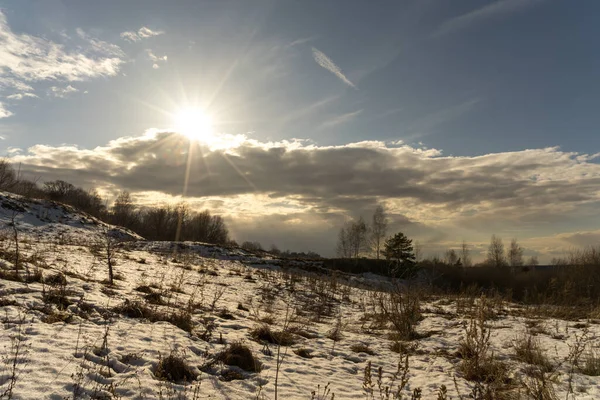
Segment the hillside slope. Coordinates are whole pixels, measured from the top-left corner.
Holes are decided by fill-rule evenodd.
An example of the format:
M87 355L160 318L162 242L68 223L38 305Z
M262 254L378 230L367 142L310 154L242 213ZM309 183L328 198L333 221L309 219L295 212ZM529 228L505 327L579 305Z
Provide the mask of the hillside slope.
M348 275L327 277L278 261L233 249L194 243L146 242L133 233L107 225L67 207L44 201L29 202L12 195L2 194L0 220L4 224L0 244L0 314L3 324L0 336L0 398L29 399L256 399L292 399L358 399L385 398L385 386L409 398L420 393L423 399L437 399L441 387L447 388L447 398L464 398L492 384L468 381L459 352L468 328L480 320L490 334L487 354L506 367L506 379L501 388L526 396L526 388L535 386L535 366L519 358L514 344L527 333L548 357L542 373L548 387L562 399L572 389L577 399L600 399L600 377L586 375L581 367L599 344L600 326L597 320L570 321L540 316L539 311L496 299L478 299L470 296L442 298L421 294L420 317L413 321L415 330L411 338L401 337L398 327L404 322L384 312L395 307L386 293L370 289ZM115 284L107 283L107 245L117 250L109 254L115 270ZM15 274L16 249L11 221L17 222L20 264ZM583 346L577 368L571 360L575 345ZM403 293L402 299L416 299L417 293ZM118 232L109 243L104 232Z

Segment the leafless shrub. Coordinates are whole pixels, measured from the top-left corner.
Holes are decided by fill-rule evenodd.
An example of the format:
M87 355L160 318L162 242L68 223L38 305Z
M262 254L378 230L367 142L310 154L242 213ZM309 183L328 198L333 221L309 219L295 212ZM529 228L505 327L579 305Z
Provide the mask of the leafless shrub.
M0 374L0 399L13 399L14 390L21 374L24 368L29 362L28 354L29 352L29 347L26 343L23 326L27 318L26 314L19 314L18 319L15 321L17 330L15 334L10 335L10 345L7 353L0 358L0 371L7 373Z
M371 361L367 362L364 370L362 386L367 400L373 400L378 399L382 400L397 399L402 399L402 392L407 386L409 382L409 356L405 355L399 360L397 371L389 376L388 379L384 378L384 371L380 365L374 372ZM418 387L413 393L412 399L416 399L420 398L420 390Z
M515 353L517 359L528 364L537 366L543 373L552 372L555 368L549 360L542 349L538 340L530 334L526 334L516 338L513 345L514 345Z
M409 288L402 290L398 287L393 291L379 296L379 307L386 318L392 325L394 338L398 340L412 340L419 337L416 331L416 326L421 319L420 304L420 298L419 294L416 290Z
M491 384L495 387L503 386L507 380L507 369L505 365L495 359L494 355L490 353L490 342L491 330L486 324L486 299L483 295L479 300L476 315L472 316L465 327L465 336L460 344L458 354L463 359L459 368L465 379L480 382Z
M332 392L330 388L330 383L327 383L322 389L320 383L317 387L317 390L311 392L311 400L334 400L335 398L335 393Z

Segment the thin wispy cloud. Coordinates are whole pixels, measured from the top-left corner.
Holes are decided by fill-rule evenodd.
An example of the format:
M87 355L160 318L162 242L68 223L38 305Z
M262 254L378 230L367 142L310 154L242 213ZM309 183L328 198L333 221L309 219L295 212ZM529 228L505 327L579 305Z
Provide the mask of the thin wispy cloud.
M130 31L122 32L119 36L123 39L130 42L136 42L152 37L164 34L164 31L154 31L147 27L143 27L136 31Z
M162 63L167 62L168 58L166 55L162 56L156 56L151 49L146 49L146 52L148 57L153 63L152 68L155 69L159 69L160 67L159 63Z
M438 29L431 35L435 37L443 36L450 33L464 29L472 25L483 22L490 19L503 17L525 9L540 3L544 0L499 0L492 3L462 15L458 16L447 21L440 25Z
M347 123L355 119L358 115L362 113L364 111L361 109L356 111L340 115L333 118L324 122L325 123L321 124L320 128L329 128L346 123Z
M357 89L354 83L349 80L344 74L340 68L326 55L322 52L314 47L312 47L312 54L314 59L317 63L319 65L332 73L336 76L343 82L347 85L355 89Z
M307 43L312 41L316 39L316 36L310 36L312 37L301 38L293 41L289 43L286 47L291 47Z
M47 92L48 96L58 98L65 98L75 93L79 92L80 91L76 88L70 85L69 85L65 87L63 87L53 86L49 88Z

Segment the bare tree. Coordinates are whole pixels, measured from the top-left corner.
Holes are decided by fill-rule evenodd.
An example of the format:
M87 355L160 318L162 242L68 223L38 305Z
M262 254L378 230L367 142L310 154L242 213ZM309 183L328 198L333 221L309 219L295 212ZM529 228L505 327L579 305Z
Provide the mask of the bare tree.
M486 264L496 267L501 267L507 265L506 259L504 253L504 246L501 238L497 237L496 235L492 235L488 251L486 260Z
M539 265L539 262L537 256L533 255L535 256L531 256L527 262L527 265L530 266L535 266Z
M13 188L17 181L17 175L15 171L9 162L5 157L0 160L0 190L4 191L9 190Z
M340 230L338 234L338 240L336 250L337 256L341 258L352 258L352 253L350 247L347 229L344 225Z
M371 235L371 242L372 246L376 253L376 258L380 260L380 255L381 249L387 233L388 219L383 207L379 204L376 208L372 218Z
M513 238L511 241L510 247L508 253L508 262L511 267L516 267L523 266L524 263L523 258L523 248L518 244L517 239Z
M338 235L337 252L338 256L345 258L356 258L368 248L368 228L363 218L361 217L356 221L348 221L340 231Z
M454 266L459 264L461 260L457 253L454 249L448 249L445 254L444 260L446 264Z
M117 225L126 227L131 228L133 224L134 219L134 212L135 206L131 197L130 193L126 191L121 191L117 197L111 209L112 222Z
M418 264L421 260L422 262L423 254L423 246L419 241L415 241L414 246L413 245L414 249L415 260Z
M461 257L462 265L465 267L471 267L472 265L472 261L469 248L466 242L463 240L460 253L461 253Z

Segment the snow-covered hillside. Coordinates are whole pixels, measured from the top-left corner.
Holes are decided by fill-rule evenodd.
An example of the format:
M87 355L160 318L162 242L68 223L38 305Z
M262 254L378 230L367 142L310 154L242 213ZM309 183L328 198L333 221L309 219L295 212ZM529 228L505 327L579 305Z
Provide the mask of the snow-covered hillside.
M0 398L29 399L197 399L332 399L392 399L399 386L402 398L444 399L465 398L494 386L501 392L524 398L544 381L545 390L561 398L600 399L600 377L585 375L587 363L599 359L600 321L592 318L578 321L541 317L543 310L504 302L500 298L484 299L466 296L438 297L420 293L420 314L412 340L402 340L393 311L394 305L387 294L369 288L369 283L381 278L318 274L301 263L293 264L236 250L195 243L147 242L131 232L106 225L71 208L45 201L27 201L4 193L0 197L0 317L3 323L0 338ZM474 340L484 345L489 331L487 357L502 368L503 381L476 383L466 377L464 343ZM523 344L542 349L543 361L524 357ZM115 284L108 283L108 260L114 265ZM17 232L19 264L15 274L16 247L14 227ZM481 335L466 340L468 330ZM402 293L402 299L418 295ZM484 331L477 331L479 321Z

